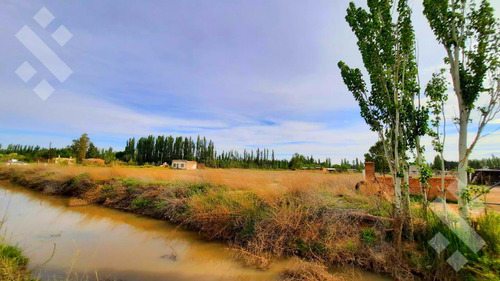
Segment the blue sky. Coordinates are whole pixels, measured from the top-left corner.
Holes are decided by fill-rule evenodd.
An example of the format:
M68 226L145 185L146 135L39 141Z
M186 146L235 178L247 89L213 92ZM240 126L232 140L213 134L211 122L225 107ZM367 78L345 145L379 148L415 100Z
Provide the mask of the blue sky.
M123 149L127 137L138 137L150 134L203 135L214 140L218 150L264 147L274 148L277 155L287 158L295 152L334 160L360 158L376 140L376 135L369 131L360 116L356 102L343 84L336 64L340 59L352 66L362 66L355 39L344 19L348 1L341 0L287 1L245 1L216 0L210 1L119 1L46 1L0 1L0 67L0 97L3 102L0 111L0 144L14 143L64 146L86 131L97 146ZM421 78L424 84L433 72L442 66L443 49L435 41L421 10L420 1L411 1L414 11L414 23L417 35ZM61 84L14 36L25 25L29 26L74 72ZM473 156L483 157L500 152L500 134L495 133L482 140ZM55 92L43 102L32 90L43 78L55 87ZM74 37L62 48L50 36L62 23ZM26 60L38 71L28 83L24 83L14 72ZM44 6L56 17L46 28L42 28L32 17ZM456 160L456 130L450 125L446 154L449 160ZM457 101L451 98L449 105L450 119ZM500 122L498 118L489 130L496 128ZM429 142L427 157L433 158ZM499 15L500 4L495 4Z

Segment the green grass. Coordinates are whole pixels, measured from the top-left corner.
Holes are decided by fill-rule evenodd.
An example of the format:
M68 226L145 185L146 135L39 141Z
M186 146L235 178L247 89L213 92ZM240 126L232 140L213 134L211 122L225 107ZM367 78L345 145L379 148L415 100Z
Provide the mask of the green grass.
M472 225L475 230L486 243L486 244L478 253L474 253L459 237L456 233L461 233L462 230L458 228L458 224L451 228L441 222L438 218L431 216L429 224L430 228L427 237L419 239L425 248L428 255L427 264L437 270L440 268L447 267L446 261L454 252L458 251L466 257L469 262L459 272L463 280L488 280L492 281L500 279L499 275L500 269L500 214L490 211L473 220ZM424 242L430 240L436 233L441 233L450 243L440 255L436 254L435 250ZM462 233L461 237L468 237Z
M31 273L27 270L28 260L29 259L22 255L22 250L17 246L9 245L0 240L0 280L5 281L39 281L36 279L31 277Z
M362 232L361 239L364 243L368 244L372 244L375 242L376 238L374 230L370 228L366 229L363 229Z
M0 246L0 258L3 259L7 259L12 261L14 265L21 267L26 267L28 263L28 259L22 255L22 251L19 247L10 245L3 244L1 245Z
M133 200L131 204L131 207L135 209L143 209L147 208L151 205L152 201L151 199L142 198L138 198L134 200Z

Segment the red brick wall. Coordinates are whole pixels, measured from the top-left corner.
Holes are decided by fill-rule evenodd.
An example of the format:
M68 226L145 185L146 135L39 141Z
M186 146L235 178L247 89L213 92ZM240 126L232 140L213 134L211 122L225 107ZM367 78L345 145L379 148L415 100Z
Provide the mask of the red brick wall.
M446 195L448 200L455 201L457 200L455 194L458 188L458 178L446 177L445 180L445 186L447 189L447 193ZM428 191L428 198L433 199L439 196L440 194L439 188L441 187L441 178L430 178L428 181L430 187ZM392 177L377 177L377 181L389 191L393 193L393 181ZM409 181L411 194L420 195L421 193L421 189L419 184L419 180L416 178L410 178Z
M365 174L366 180L367 182L371 182L375 180L375 166L374 162L365 162Z

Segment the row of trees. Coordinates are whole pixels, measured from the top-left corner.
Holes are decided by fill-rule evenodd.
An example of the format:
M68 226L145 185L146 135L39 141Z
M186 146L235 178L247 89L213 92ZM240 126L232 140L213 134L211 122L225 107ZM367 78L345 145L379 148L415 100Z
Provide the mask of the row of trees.
M475 159L469 159L469 167L473 169L479 169L487 167L488 168L500 169L500 157L496 157L495 155L492 155L491 158ZM446 171L457 171L459 165L459 161L450 161L444 160L444 166ZM440 155L436 155L432 164L431 167L434 170L442 170L442 159Z
M484 167L500 169L500 157L495 157L497 156L492 155L492 157L478 160L476 159L469 160L469 166L474 169L479 169Z
M149 164L158 165L165 163L170 163L175 159L185 159L191 161L196 161L204 164L209 167L226 168L247 168L270 169L298 169L304 167L335 167L342 170L353 169L362 169L363 166L357 158L351 165L348 160L343 159L341 165L332 165L330 157L323 161L319 159L314 159L313 156L308 157L298 154L293 155L290 160L283 159L279 160L276 159L274 150L267 149L245 150L241 153L233 150L217 153L214 142L203 137L198 136L195 142L191 137L157 136L150 136L137 139L131 138L127 140L124 151L116 154L117 159L121 160L128 163L135 163L139 165Z
M61 155L61 157L69 157L73 154L69 147L63 148L53 148L51 149L38 146L34 146L15 144L9 144L4 149L0 143L0 157L2 161L7 160L6 158L10 159L14 158L22 161L33 162L43 159L48 159L57 155Z
M473 169L479 169L487 167L488 168L500 169L500 158L492 154L491 158L475 159L469 159L469 167ZM450 161L444 160L444 166L446 171L457 171L459 165L459 161ZM440 155L436 155L433 163L430 167L434 170L442 170L442 159Z
M155 137L151 136L139 138L136 143L136 138L131 138L127 140L124 152L119 155L120 160L130 163L136 163L140 165L149 164L155 164L170 163L175 159L185 159L190 161L194 160L201 163L205 163L212 166L216 157L215 146L212 140L207 141L205 137L198 136L196 142L190 137L185 137L161 136Z
M355 169L359 170L363 169L363 165L357 158L351 163L346 159L342 159L340 165L332 163L330 157L324 160L316 159L312 156L304 156L297 153L292 156L290 160L284 159L276 159L274 150L267 149L245 150L241 153L235 150L223 151L219 154L215 148L214 141L198 136L195 142L191 137L153 136L144 137L137 139L133 138L127 139L124 151L114 152L112 148L107 149L100 149L91 142L87 134L82 134L80 138L73 140L71 145L61 149L55 148L48 149L37 146L8 145L5 150L0 146L0 155L9 155L10 157L31 162L40 159L50 159L58 156L65 157L74 157L78 163L82 163L84 159L93 158L103 158L107 164L117 160L132 164L142 165L146 164L159 165L166 162L170 164L175 159L183 159L204 163L207 167L223 168L283 169L294 169L324 167L332 167L342 170Z
M423 213L427 214L428 168L423 157L424 148L420 139L426 135L432 137L434 150L440 154L443 171L445 167L443 153L446 137L446 116L444 111L447 95L446 70L441 70L434 74L425 88L421 88L416 51L416 40L411 18L412 12L407 0L397 0L394 14L391 0L368 1L368 10L356 7L354 3L350 3L347 13L346 19L357 38L357 42L369 80L365 81L360 68L352 68L342 61L338 64L344 82L359 104L362 116L372 131L377 132L389 170L395 181L395 201L396 212L395 241L399 250L403 224L410 225L409 182L408 171L412 161L420 167L420 178L423 201ZM458 164L459 184L459 205L460 213L463 218L468 218L468 204L467 171L470 154L481 137L488 122L494 119L500 108L500 31L489 1L484 0L479 4L470 1L424 0L424 13L437 39L446 52L445 60L452 81L453 91L457 97L459 112L455 120L459 131ZM470 120L477 115L477 131L471 142L468 139ZM480 95L484 95L485 104L477 104ZM444 197L446 193L443 177L441 190ZM421 101L424 94L427 98L428 104Z
M439 154L437 155L436 155L432 164L431 167L434 171L442 171L443 169L443 162L444 164L444 171L456 171L458 168L458 161L450 161L444 160Z
M370 146L369 152L365 154L365 162L375 162L375 171L384 174L389 172L389 167L386 159L384 155L383 145L382 145L381 141L377 141L377 143L371 147ZM432 163L427 164L433 171L439 171L443 170L442 164L444 163L444 171L457 171L459 163L458 161L448 161L442 158L441 154L437 154ZM484 167L493 168L500 168L500 158L492 154L491 158L477 159L473 159L469 160L469 167L475 169L479 169Z
M255 152L252 150L248 151L245 149L242 154L240 152L232 150L228 151L224 151L216 157L216 166L220 168L243 168L266 169L287 169L291 167L289 166L290 160L278 160L275 158L275 154L274 150L264 149L258 148Z
M23 145L17 144L9 144L4 149L0 143L0 158L7 158L11 159L14 158L19 160L28 162L45 161L58 157L67 158L71 157L75 158L78 163L82 163L83 159L94 158L100 158L105 159L106 163L110 163L115 160L115 153L112 148L107 149L99 149L90 141L87 134L83 134L80 138L73 140L71 145L61 148L51 148L53 147L46 148L38 146Z

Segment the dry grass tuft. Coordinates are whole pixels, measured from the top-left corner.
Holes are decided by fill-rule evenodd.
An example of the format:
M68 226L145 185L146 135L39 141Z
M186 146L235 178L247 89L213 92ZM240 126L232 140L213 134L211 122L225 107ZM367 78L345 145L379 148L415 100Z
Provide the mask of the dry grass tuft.
M329 273L328 272L326 267L318 263L306 262L296 259L293 265L283 271L280 275L280 280L285 281L338 281L343 280L343 278L337 277Z
M270 268L272 264L272 258L270 254L266 253L253 253L240 247L235 248L230 248L227 250L231 251L232 256L246 266L262 270L266 270Z
M68 206L71 207L76 207L88 205L89 203L85 200L77 198L70 198L68 202Z

